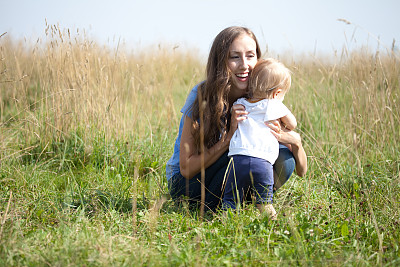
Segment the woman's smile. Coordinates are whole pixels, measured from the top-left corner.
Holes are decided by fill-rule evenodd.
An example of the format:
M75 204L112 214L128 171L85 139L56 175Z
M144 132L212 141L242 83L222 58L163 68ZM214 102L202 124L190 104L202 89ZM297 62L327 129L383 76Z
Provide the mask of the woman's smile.
M236 77L242 82L246 82L248 80L249 74L250 73L240 73L236 74Z

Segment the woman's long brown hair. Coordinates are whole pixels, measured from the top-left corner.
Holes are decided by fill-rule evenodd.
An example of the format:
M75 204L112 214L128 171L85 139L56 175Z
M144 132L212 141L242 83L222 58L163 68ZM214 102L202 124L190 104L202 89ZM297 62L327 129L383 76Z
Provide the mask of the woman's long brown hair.
M224 138L225 133L229 131L230 122L229 105L228 98L231 86L231 73L227 65L230 47L234 40L242 34L246 34L256 41L256 51L258 60L261 56L261 53L258 42L253 32L247 28L234 26L225 29L218 34L214 40L208 59L206 70L206 79L198 88L198 96L192 107L192 120L193 118L192 132L198 152L200 149L200 132L199 128L200 116L200 108L203 108L204 134L204 143L205 147L210 148L220 140L220 138Z

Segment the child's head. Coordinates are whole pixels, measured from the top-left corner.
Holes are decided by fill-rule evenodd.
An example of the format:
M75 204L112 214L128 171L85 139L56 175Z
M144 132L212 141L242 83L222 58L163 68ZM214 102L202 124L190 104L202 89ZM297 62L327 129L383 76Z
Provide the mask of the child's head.
M258 60L258 62L252 71L251 74L248 87L249 93L249 97L254 98L263 98L272 99L274 98L283 99L285 94L287 93L290 88L291 84L291 74L290 70L285 67L282 63L277 60L271 58Z

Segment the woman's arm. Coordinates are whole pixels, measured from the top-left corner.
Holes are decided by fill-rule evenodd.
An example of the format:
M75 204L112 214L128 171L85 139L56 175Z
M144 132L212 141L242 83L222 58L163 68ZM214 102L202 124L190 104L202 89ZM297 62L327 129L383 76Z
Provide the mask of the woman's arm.
M296 162L296 174L302 177L306 174L307 170L307 157L304 149L302 145L301 137L297 132L291 131L287 129L281 129L278 121L274 121L273 123L269 123L268 125L271 129L272 134L277 138L278 142L285 144L288 144L295 158Z
M185 178L190 179L201 171L201 155L197 150L195 144L191 131L191 126L193 122L191 118L185 117L184 123L182 131L180 147L180 172ZM237 128L238 121L246 119L245 115L247 115L247 113L242 105L236 105L232 107L231 124L230 131L218 141L215 145L210 148L204 148L204 169L212 165L219 158L226 152L229 147L229 143L233 135Z
M180 172L185 178L190 179L201 171L201 155L197 151L191 131L192 119L187 116L184 121L184 125L182 131L181 141L180 146ZM228 148L230 139L226 138L216 143L214 146L208 149L204 148L204 168L206 168L213 164Z
M300 135L296 132L292 131L287 131L286 133L285 129L282 135L287 135L287 137L282 137L282 139L292 139L291 144L292 152L296 160L296 174L302 177L306 174L307 170L307 157L304 148L303 148Z

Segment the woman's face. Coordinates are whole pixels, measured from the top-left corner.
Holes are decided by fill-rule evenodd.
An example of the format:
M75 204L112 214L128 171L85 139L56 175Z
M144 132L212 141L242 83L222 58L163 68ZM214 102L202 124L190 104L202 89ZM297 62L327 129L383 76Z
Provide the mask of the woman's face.
M242 91L241 94L244 95L247 89L248 85L249 74L256 64L258 59L257 60L256 43L248 34L242 34L237 37L233 42L230 47L228 61L228 67L232 74L231 80L232 82L232 89L238 91Z

